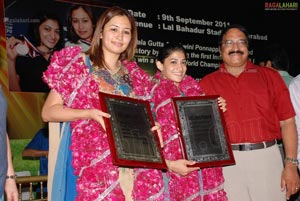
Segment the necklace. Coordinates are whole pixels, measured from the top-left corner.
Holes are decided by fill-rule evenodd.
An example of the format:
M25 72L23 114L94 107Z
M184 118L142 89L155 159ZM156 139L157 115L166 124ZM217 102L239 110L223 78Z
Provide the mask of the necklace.
M110 69L105 66L105 68L112 76L118 73L122 67L121 64L117 69L113 70Z
M36 47L36 48L40 54L44 56L44 55L51 54L54 50L54 48L49 48L45 45L42 43L41 44L41 45ZM45 51L41 50L41 47L43 46L47 49L49 50Z
M45 58L46 60L50 60L54 49L48 49L48 51L43 51L38 48L37 49L39 54Z
M117 63L117 69L113 70L107 67L106 65L104 66L105 68L112 76L118 73L122 67L121 63L119 60Z

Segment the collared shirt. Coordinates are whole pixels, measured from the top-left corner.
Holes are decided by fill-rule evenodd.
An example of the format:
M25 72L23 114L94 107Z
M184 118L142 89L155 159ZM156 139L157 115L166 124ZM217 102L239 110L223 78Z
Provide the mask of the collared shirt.
M280 121L288 119L295 116L295 113L290 98L289 92L287 87L280 75L276 70L270 68L257 66L248 61L245 71L241 73L237 78L226 71L224 64L222 64L218 70L205 76L200 82L200 84L203 88L206 95L219 95L226 100L227 111L224 113L225 117L226 125L231 143L251 143L274 140L274 138L281 139L280 125Z

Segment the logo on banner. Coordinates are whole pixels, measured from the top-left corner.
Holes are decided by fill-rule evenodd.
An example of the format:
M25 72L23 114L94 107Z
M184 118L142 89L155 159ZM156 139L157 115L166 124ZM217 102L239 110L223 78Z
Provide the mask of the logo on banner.
M283 11L294 11L298 10L298 2L265 2L265 10L270 10L270 11L274 10Z

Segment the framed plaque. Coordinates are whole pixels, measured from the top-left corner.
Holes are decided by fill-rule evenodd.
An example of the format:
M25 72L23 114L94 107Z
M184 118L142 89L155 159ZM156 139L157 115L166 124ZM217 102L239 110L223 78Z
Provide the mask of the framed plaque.
M107 133L112 156L113 164L120 166L137 167L167 169L165 161L163 157L162 151L158 136L156 132L151 131L151 128L155 125L149 102L145 100L136 99L124 96L108 94L100 92L99 97L102 111L109 113L112 117L108 118L104 118Z
M219 108L217 100L218 96L195 96L193 97L176 97L172 98L172 103L175 110L176 118L179 129L184 159L196 161L194 166L203 167L208 167L230 165L235 163L231 147L225 127L223 112Z

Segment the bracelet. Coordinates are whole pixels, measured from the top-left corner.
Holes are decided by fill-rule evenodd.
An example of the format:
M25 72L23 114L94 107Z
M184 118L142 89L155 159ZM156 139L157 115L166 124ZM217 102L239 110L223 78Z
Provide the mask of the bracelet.
M299 165L299 161L297 159L293 158L286 157L285 160L285 161L293 164L294 165L298 166Z
M17 175L8 175L7 174L6 179L12 179L16 180L17 179Z

